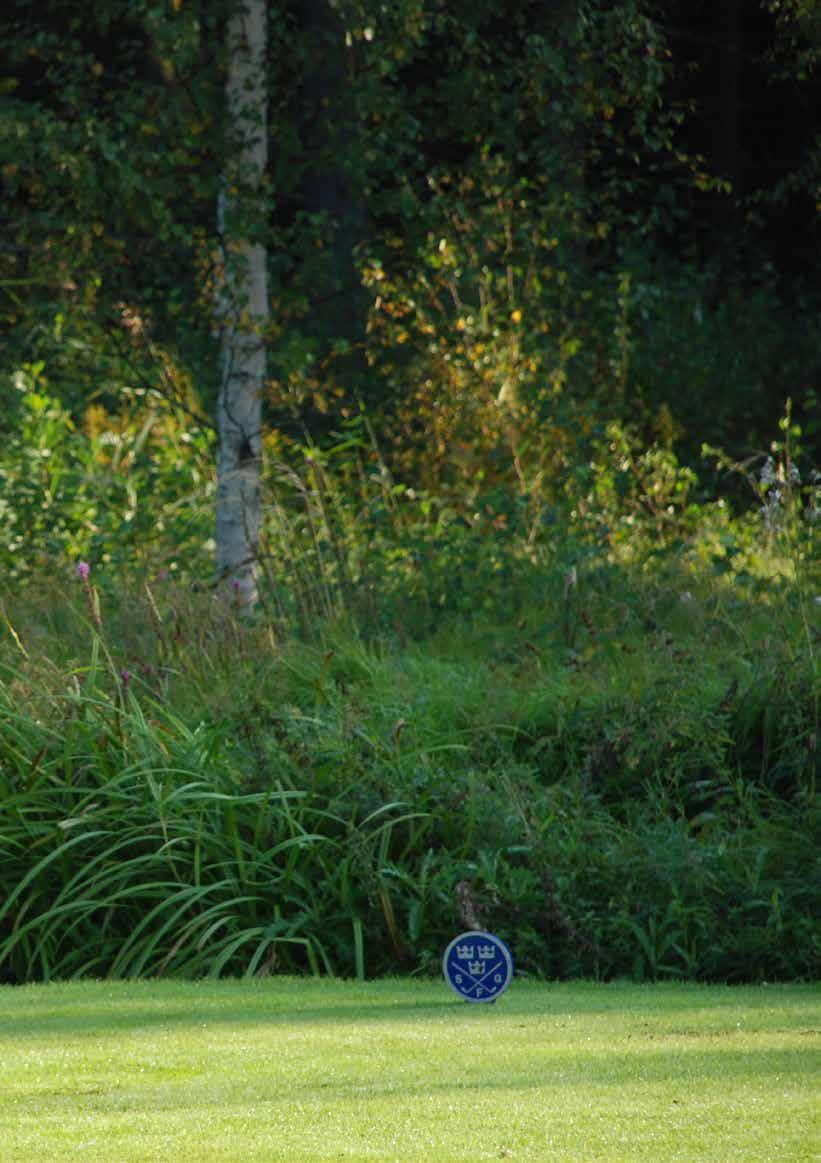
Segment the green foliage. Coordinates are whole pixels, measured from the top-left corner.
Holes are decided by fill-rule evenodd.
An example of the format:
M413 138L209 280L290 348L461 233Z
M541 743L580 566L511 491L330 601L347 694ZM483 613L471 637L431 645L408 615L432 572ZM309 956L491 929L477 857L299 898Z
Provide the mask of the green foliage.
M0 960L7 980L94 974L251 974L279 969L360 975L435 966L453 926L481 921L511 940L524 970L553 977L583 975L738 980L804 977L818 972L812 905L818 821L815 794L818 676L807 610L793 584L700 570L657 557L654 572L589 552L568 569L554 561L521 570L513 541L492 548L509 570L482 575L416 620L400 583L408 565L386 559L380 581L384 610L375 612L367 640L344 626L359 603L373 601L363 574L339 584L338 564L316 525L301 586L312 644L294 638L281 605L249 621L225 602L170 578L127 590L94 571L71 598L31 583L26 600L7 598L0 769L2 783ZM444 566L415 564L429 600L478 531L458 526ZM311 518L330 510L314 462Z
M785 302L778 291L772 266L762 262L754 275L743 276L718 264L701 269L692 263L675 262L646 252L626 257L614 329L622 339L618 365L619 378L627 387L627 416L642 427L643 436L671 445L688 464L697 465L699 445L706 440L740 457L763 444L775 426L787 398L792 398L802 420L812 423L821 371L819 360L819 312L811 296L797 294L792 302Z
M683 110L671 87L676 69L661 10L640 0L549 5L374 3L333 4L304 21L286 2L271 6L270 133L275 141L265 202L271 297L269 420L293 438L307 423L317 440L366 398L389 465L406 484L434 492L512 485L532 493L587 455L590 432L612 421L640 424L643 438L683 439L688 464L705 440L739 455L767 430L787 394L802 408L817 385L816 305L787 300L758 255L745 253L720 270L691 258L685 244L697 230L687 205L692 189L716 185L700 158L689 156L681 141ZM77 418L100 389L101 367L112 382L160 386L155 360L135 359L134 345L113 343L125 313L139 321L208 403L218 377L213 308L221 274L213 220L225 149L222 137L222 5L99 5L90 16L81 5L24 3L6 14L0 148L15 245L0 252L0 318L9 335L2 371L44 361L53 393ZM785 53L810 18L794 4L779 9ZM62 339L52 336L55 312L62 318Z
M436 964L445 936L475 915L516 941L518 959L531 973L729 978L809 976L818 966L809 918L817 734L818 478L812 473L818 387L818 310L811 291L785 287L752 249L719 264L699 260L689 193L723 185L681 147L663 20L642 0L560 5L351 0L301 22L287 3L271 7L271 171L263 202L272 304L263 491L261 607L246 617L210 589L214 445L206 410L218 375L213 309L221 277L213 219L222 157L222 6L18 5L2 18L7 79L0 89L0 148L14 245L1 249L0 567L7 584L0 732L0 971L13 980L76 974L251 973L278 967L360 975ZM799 3L787 12L782 52L810 20ZM70 577L78 558L90 565L91 580Z
M665 255L670 236L690 237L684 199L711 176L680 144L681 110L671 94L675 67L659 12L641 0L550 5L373 3L356 0L301 21L287 3L271 7L270 128L276 143L264 202L273 319L269 336L267 540L269 595L281 624L303 624L343 609L384 625L428 629L446 612L490 608L549 552L573 560L597 539L621 560L695 538L688 506L699 497L692 476L704 441L738 458L764 439L788 394L808 437L817 385L817 310L810 292L789 301L755 254L722 267L694 260L681 242ZM204 507L213 495L206 410L218 376L213 310L220 276L214 221L219 175L223 172L221 6L138 4L123 8L21 3L6 15L0 146L16 245L0 252L0 315L4 329L0 470L4 488L0 561L13 576L70 557L203 574L211 543ZM565 549L550 532L563 509L572 512L575 544ZM786 13L784 49L805 20L800 5ZM727 531L715 513L710 558ZM358 534L363 512L371 530L367 545Z
M77 420L52 392L42 364L25 365L15 373L9 394L14 424L0 451L0 523L5 534L0 545L0 566L9 578L23 578L33 570L65 569L80 556L109 564L119 571L152 565L177 571L184 560L187 569L206 569L211 522L210 509L213 445L209 435L155 392L123 388L115 415L99 404L90 404Z

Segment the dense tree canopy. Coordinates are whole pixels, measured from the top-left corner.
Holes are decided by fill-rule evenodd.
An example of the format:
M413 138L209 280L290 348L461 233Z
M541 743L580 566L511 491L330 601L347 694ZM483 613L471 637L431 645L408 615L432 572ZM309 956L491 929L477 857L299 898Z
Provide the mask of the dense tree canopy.
M818 366L813 248L818 243L816 126L818 19L811 5L765 3L680 6L656 0L586 0L509 4L436 0L285 0L267 5L268 161L264 184L255 187L253 236L267 247L270 309L264 410L270 448L324 437L364 409L391 467L410 483L435 488L480 480L531 490L534 480L560 479L584 453L578 442L615 418L637 426L643 438L672 442L691 461L705 439L739 452L762 445L787 397L811 434ZM77 422L91 406L119 415L137 390L160 393L210 429L220 380L214 309L221 257L215 209L230 147L224 95L229 6L188 2L84 5L16 0L3 13L2 157L4 242L0 254L0 306L7 372L38 362L52 394ZM5 387L5 426L14 429L21 393Z

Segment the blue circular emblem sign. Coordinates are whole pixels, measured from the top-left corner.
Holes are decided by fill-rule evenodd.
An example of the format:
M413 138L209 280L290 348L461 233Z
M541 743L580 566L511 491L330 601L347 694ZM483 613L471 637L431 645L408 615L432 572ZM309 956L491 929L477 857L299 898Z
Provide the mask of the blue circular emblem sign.
M501 939L490 933L482 931L467 931L456 937L448 946L443 957L443 971L446 982L463 999L470 1002L491 1002L496 1000L510 984L514 970L512 957L508 948Z

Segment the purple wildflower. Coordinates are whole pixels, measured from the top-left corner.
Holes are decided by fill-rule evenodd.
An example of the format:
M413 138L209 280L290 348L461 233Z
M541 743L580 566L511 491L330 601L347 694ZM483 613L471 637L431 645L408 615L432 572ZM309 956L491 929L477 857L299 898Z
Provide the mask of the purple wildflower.
M83 585L91 619L92 622L98 632L102 633L102 627L97 599L93 588L89 580L90 568L89 564L84 561L80 561L76 567L76 572Z

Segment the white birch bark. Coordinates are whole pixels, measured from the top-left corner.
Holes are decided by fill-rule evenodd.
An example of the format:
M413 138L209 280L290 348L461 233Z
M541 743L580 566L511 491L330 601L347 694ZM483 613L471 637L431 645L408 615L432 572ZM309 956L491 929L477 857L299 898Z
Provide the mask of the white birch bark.
M265 333L268 319L266 249L261 240L265 210L263 191L267 154L266 0L243 0L228 25L228 65L225 89L228 157L218 209L218 225L223 273L219 310L222 343L222 377L217 409L218 450L216 513L216 551L218 580L231 585L242 605L252 605L257 599L262 458L261 405L266 369Z

